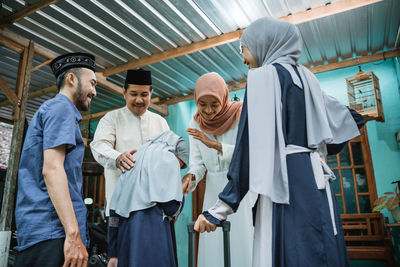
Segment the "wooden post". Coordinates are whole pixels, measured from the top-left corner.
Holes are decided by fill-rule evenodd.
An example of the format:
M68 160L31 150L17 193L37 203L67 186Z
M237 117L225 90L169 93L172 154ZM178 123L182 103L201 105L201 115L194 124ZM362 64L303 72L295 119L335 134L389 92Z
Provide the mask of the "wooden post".
M81 122L79 124L82 137L82 138L87 139L91 136L89 136L90 126L90 120L81 120ZM86 116L90 116L90 105L89 108L87 111L80 111L82 118Z
M58 0L40 0L38 1L37 1L32 4L28 5L22 9L8 16L1 19L0 20L0 27L4 27L10 24L17 22L21 20L25 17L35 12L52 4L54 4L58 2Z
M7 173L5 182L4 191L0 221L0 266L7 266L9 246L10 246L11 228L11 224L14 212L15 192L21 150L25 119L25 113L31 74L31 70L34 53L34 45L33 41L29 41L29 46L25 48L20 58L19 73L17 85L21 84L24 86L17 86L18 90L17 95L21 96L19 106L16 105L14 110L18 112L18 116L14 118L14 125Z
M28 56L26 48L25 48L24 52L23 52L19 62L18 73L16 83L16 91L17 97L19 101L16 105L14 103L14 112L13 117L14 121L16 121L20 118L21 102L25 84L25 78L27 71L29 74L29 78L32 71L28 71L32 68L27 69ZM33 63L32 61L31 64Z

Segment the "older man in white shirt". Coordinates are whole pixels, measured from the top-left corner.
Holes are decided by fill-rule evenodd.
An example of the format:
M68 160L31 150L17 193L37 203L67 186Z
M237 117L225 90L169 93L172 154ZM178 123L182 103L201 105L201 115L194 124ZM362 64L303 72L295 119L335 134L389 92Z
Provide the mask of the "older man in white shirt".
M152 91L151 72L145 70L139 69L137 70L128 70L125 82L124 90L123 94L126 101L126 106L122 108L109 112L100 120L95 133L94 138L90 145L94 159L104 167L106 184L105 188L106 194L106 215L109 216L109 209L108 204L110 201L116 184L121 173L134 167L135 160L132 154L143 144L150 139L169 129L169 127L165 119L159 115L147 110L150 102Z

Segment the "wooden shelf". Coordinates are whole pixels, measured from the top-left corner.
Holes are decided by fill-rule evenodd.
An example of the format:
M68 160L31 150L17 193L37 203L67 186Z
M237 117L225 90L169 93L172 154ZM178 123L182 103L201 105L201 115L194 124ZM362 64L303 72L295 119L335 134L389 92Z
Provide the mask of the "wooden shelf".
M400 227L400 223L392 223L390 224L385 224L385 227Z

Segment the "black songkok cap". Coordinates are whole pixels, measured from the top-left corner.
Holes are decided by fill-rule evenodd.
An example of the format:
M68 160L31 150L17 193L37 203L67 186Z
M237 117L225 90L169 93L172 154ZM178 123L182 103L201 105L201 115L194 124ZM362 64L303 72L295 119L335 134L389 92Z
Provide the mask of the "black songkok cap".
M95 58L93 55L85 53L70 53L59 56L53 60L50 64L51 69L56 78L62 73L69 69L74 68L87 68L92 70L95 71L96 64L95 63Z
M147 71L142 69L138 69L136 70L128 70L125 81L125 84L148 85L152 85L151 72L152 71Z

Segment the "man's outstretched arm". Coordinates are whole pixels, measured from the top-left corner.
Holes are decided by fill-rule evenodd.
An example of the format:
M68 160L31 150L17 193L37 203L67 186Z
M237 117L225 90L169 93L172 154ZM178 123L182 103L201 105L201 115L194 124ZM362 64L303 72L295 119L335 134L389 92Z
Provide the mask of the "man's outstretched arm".
M69 191L67 176L64 167L64 162L66 151L65 144L54 148L44 150L43 174L45 183L51 200L59 218L64 228L66 236L64 244L64 255L65 259L64 266L87 266L88 254L80 236L79 226L76 218Z

